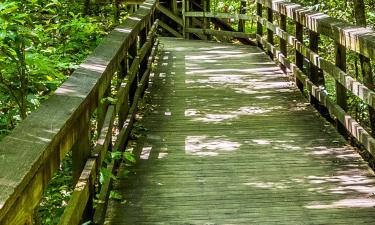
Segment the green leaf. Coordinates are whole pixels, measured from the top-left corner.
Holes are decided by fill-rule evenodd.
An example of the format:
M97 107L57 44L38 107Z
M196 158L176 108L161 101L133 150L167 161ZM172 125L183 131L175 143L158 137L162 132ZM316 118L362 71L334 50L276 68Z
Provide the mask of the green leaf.
M124 199L122 195L116 191L111 191L110 194L109 198L111 199L120 200L120 201Z
M124 152L123 155L124 159L133 164L136 163L136 159L133 153L129 152Z
M116 177L109 169L102 167L100 170L100 175L99 182L102 184L108 180L108 179L112 179L116 180L117 179Z

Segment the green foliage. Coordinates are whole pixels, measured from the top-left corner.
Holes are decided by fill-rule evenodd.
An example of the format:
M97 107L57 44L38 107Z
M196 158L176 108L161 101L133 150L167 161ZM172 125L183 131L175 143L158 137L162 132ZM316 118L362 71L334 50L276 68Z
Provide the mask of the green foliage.
M113 4L102 2L100 7L96 7L94 15L83 15L85 7L82 1L56 0L49 1L43 0L5 0L0 3L0 139L8 133L18 122L22 120L56 89L60 86L89 53L95 48L102 38L110 30L128 14L121 11L121 17L115 19L116 10Z

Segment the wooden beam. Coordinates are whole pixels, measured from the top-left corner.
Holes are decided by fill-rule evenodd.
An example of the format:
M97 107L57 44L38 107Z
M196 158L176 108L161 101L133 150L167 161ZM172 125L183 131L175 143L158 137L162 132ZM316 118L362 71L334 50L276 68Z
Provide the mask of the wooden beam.
M195 17L208 18L227 19L231 19L235 21L244 20L251 20L255 19L255 17L244 14L231 14L227 13L211 12L206 12L197 11L193 12L186 12L185 16L188 17Z
M175 22L182 26L183 26L183 20L179 17L166 8L161 5L160 6L160 2L157 6L157 9L162 13L167 16Z
M186 30L188 32L197 34L198 33L206 35L211 35L223 37L227 36L235 38L249 38L253 39L255 38L255 34L252 34L240 32L227 31L219 30L206 29L194 28L190 28Z
M176 37L181 38L184 36L178 32L163 22L161 21L159 21L159 25L167 31Z

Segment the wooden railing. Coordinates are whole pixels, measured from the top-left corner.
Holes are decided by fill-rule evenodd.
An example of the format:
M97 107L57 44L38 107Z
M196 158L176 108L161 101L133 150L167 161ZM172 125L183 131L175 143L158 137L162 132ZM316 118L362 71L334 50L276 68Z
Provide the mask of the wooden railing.
M375 139L354 119L348 114L347 103L347 92L351 92L371 108L375 110L375 92L368 87L351 76L346 71L346 54L347 50L358 53L368 61L375 60L375 32L368 28L359 27L323 14L283 0L257 0L257 42L260 47L265 47L270 57L279 61L284 69L290 71L295 75L297 85L302 91L305 87L309 93L312 103L323 111L327 111L331 117L337 120L338 130L345 135L349 133L360 143L375 157ZM318 50L320 36L324 36L334 42L335 48L335 63L330 62L319 55ZM336 102L329 98L324 86L325 75L329 75L335 80L336 86ZM291 62L287 57L288 51L288 47L295 50L295 62ZM295 26L295 34L293 35L287 32L288 21L291 21L291 25ZM309 46L305 45L303 41L304 30L307 31L309 38ZM275 37L279 38L279 47L275 47L274 42ZM308 70L304 69L304 64L305 60L309 63ZM263 27L266 27L267 31L266 37L263 37ZM267 12L267 16L263 17L263 9ZM274 20L279 17L278 21Z
M0 143L0 224L32 224L34 210L40 201L48 183L67 153L71 151L73 164L73 178L76 184L71 198L60 220L60 224L78 224L82 219L87 217L97 223L102 222L111 183L110 179L105 183L100 185L99 205L94 209L92 204L95 187L99 171L107 152L111 149L123 151L133 124L138 102L147 86L150 69L157 48L156 33L158 22L153 19L157 1L153 0L147 0L121 25L113 30L60 88L34 112ZM110 104L105 100L111 93L111 88L117 91L116 103ZM96 128L97 140L91 135L93 127L91 123L94 114L97 122ZM113 129L116 125L119 131L117 137L113 140ZM106 167L113 171L119 162L114 162ZM110 84L117 78L118 85ZM95 142L94 148L91 142Z

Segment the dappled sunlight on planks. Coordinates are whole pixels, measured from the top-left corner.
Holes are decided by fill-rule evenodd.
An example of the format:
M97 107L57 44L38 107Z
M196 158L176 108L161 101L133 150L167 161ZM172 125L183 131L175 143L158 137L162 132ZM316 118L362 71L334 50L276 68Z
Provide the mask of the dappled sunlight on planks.
M150 105L152 109L144 116L142 124L149 130L145 138L138 142L139 160L129 177L119 180L114 189L126 197L127 205L113 202L108 219L110 224L160 224L305 224L308 218L309 224L355 224L373 221L372 214L375 210L370 207L375 186L373 175L352 147L348 146L332 127L314 113L310 104L305 101L276 65L263 53L255 54L259 49L224 44L167 39L163 39L164 49L160 54L149 90L152 98ZM227 50L237 54L235 58L219 58Z
M229 152L237 150L241 145L240 143L231 141L224 136L216 136L212 137L204 136L187 136L185 140L185 153L200 156L216 156L220 154L221 153Z

